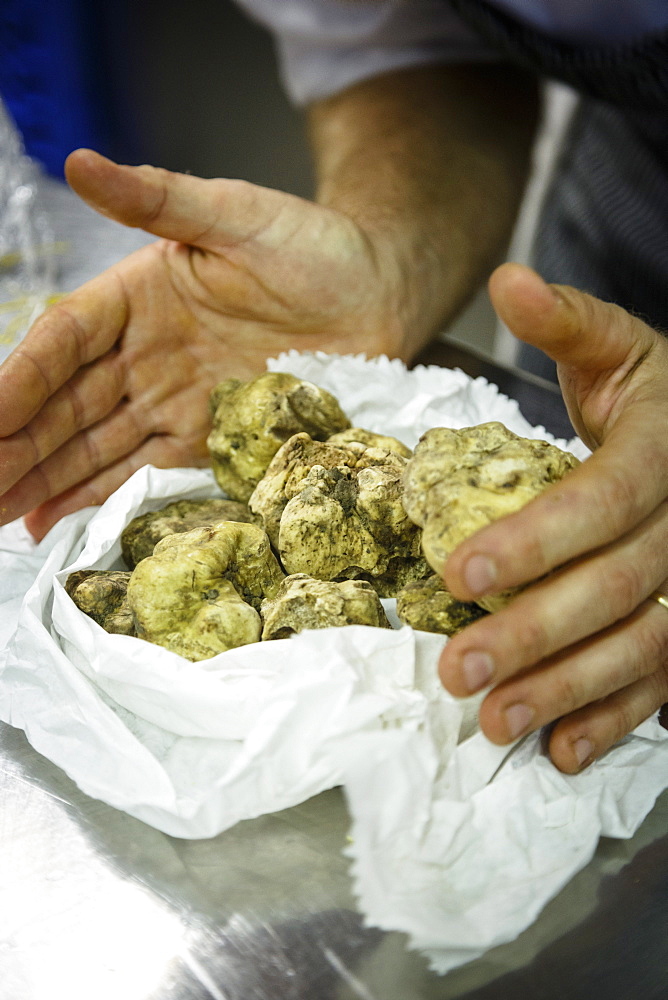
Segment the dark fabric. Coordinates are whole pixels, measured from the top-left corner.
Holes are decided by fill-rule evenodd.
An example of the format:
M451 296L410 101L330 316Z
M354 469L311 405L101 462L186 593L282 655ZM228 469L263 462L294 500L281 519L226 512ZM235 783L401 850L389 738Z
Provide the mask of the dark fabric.
M631 119L603 103L585 99L579 105L567 133L552 184L546 196L536 232L532 255L535 268L549 281L573 285L604 300L619 304L665 334L668 330L668 174L651 144L641 141ZM555 363L534 348L522 345L519 354L519 365L542 376L556 380Z
M553 38L510 16L482 0L447 0L460 16L497 49L515 63L544 76L548 76L570 85L580 93L631 109L647 111L665 111L668 94L668 31L632 39L628 43L608 44L577 44Z
M549 281L571 284L638 314L657 329L668 330L668 32L631 40L625 45L578 45L555 40L511 18L481 0L447 0L459 15L506 58L541 76L555 79L574 87L582 97L571 124L543 208L535 239L532 264ZM540 375L555 379L555 365L538 350L521 347L519 363Z
M2 0L0 27L0 96L20 132L27 154L37 160L50 174L62 180L65 157L78 146L89 146L124 162L135 162L139 145L131 100L125 100L125 72L127 1L110 5L91 3L87 0Z

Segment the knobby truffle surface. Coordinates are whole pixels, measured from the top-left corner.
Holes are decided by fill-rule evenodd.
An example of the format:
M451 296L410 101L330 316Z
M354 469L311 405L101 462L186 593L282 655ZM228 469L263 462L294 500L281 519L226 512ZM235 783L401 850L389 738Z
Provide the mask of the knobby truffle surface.
M65 586L65 590L77 606L109 633L131 635L135 635L134 621L127 599L127 589L131 574L127 571L114 571L85 570L72 573L68 576Z
M348 580L340 582L321 581L304 574L295 574L285 578L275 596L263 602L261 610L263 621L262 640L270 640L284 638L307 629L320 629L335 626L358 624L387 628L391 628L378 595L368 582L357 580Z
M423 529L422 544L425 557L433 569L441 576L448 557L462 541L484 526L519 509L581 463L574 456L545 441L521 438L496 421L457 430L436 427L423 435L407 465L404 476L404 506L410 518ZM479 604L491 612L505 605L517 591L513 590L480 599Z
M158 541L170 534L188 531L194 528L224 520L255 523L257 519L245 504L227 499L213 498L198 500L181 500L168 504L161 509L140 515L132 519L123 531L121 537L122 558L131 570L143 559L152 554L154 548Z
M382 597L393 596L407 581L425 576L429 570L420 550L420 532L407 516L402 503L402 461L395 456L400 464L358 468L314 466L304 479L298 492L288 501L281 515L278 542L279 555L287 573L306 573L321 580L367 579Z
M281 518L287 503L301 491L307 475L316 466L328 469L341 468L358 469L374 466L390 466L403 470L407 461L394 452L378 447L371 447L356 441L336 444L330 439L325 442L314 441L307 433L299 433L290 438L277 452L249 500L249 505L252 512L260 517L273 545L277 546Z
M166 537L156 545L153 554L140 562L133 572L128 588L128 601L136 622L138 636L160 645L192 660L202 660L232 648L258 641L261 634L260 606L263 599L274 596L284 575L271 549L266 533L256 525L226 521Z
M350 422L333 396L324 389L285 373L265 373L247 382L232 378L221 383L214 389L211 399L212 429L207 440L215 477L223 491L233 499L246 502L277 451L293 434L303 431L315 439L322 440L350 426Z
M399 619L403 622L418 630L453 636L469 624L487 614L478 604L459 601L447 590L443 581L436 573L425 579L411 582L397 594L396 612Z
M353 442L360 443L367 448L380 449L387 452L392 452L406 459L411 457L413 451L395 437L381 434L357 427L352 427L332 435L328 439L328 443L340 445Z

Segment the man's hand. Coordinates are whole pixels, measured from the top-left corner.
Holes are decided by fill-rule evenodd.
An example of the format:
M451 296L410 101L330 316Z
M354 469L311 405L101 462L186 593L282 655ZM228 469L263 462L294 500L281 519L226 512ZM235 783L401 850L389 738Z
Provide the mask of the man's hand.
M403 354L401 286L394 263L344 214L292 196L239 181L205 180L144 166L136 168L119 166L91 151L79 150L67 160L67 177L73 189L102 214L162 237L62 299L39 319L0 370L0 524L27 513L26 525L39 540L61 516L83 506L101 503L138 468L147 463L163 467L207 465L208 397L213 385L230 376L248 378L264 370L266 359L288 349Z
M570 774L584 767L668 701L668 611L649 596L658 588L668 589L668 341L619 307L601 302L570 287L546 285L533 271L518 265L503 265L491 276L490 295L500 316L518 338L537 346L557 361L560 381L573 424L593 453L587 461L520 511L476 533L457 548L444 567L445 582L457 597L467 600L540 579L517 596L508 607L471 625L448 643L441 657L440 673L447 690L460 697L493 684L481 707L480 724L488 737L499 745L557 719L548 744L556 767Z

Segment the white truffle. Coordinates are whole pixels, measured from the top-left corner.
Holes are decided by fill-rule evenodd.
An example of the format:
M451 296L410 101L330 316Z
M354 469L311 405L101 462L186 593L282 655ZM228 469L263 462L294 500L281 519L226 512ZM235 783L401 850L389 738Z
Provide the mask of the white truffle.
M65 586L66 592L79 608L109 633L129 635L135 635L134 620L127 601L127 591L130 575L130 571L94 570L82 570L69 574Z
M265 373L247 382L232 378L220 383L211 395L212 427L207 443L216 480L227 495L235 500L246 502L278 449L294 434L303 431L315 439L324 440L332 434L349 427L350 423L333 395L313 384L286 373Z
M435 573L424 579L410 582L397 594L396 609L397 617L404 623L418 630L452 636L487 613L477 604L457 600L446 587L442 579Z
M163 646L191 660L202 660L222 652L260 639L261 625L259 610L262 600L275 594L284 576L263 530L251 524L224 521L217 524L167 536L157 544L152 555L142 560L133 571L128 587L127 599L135 621L138 636Z
M422 544L425 558L440 576L449 556L462 541L484 526L521 508L545 489L580 464L577 458L544 441L521 438L496 421L458 430L437 427L423 435L407 465L404 476L404 506L411 519L423 529ZM504 606L516 591L512 590L479 600L481 607L491 611Z
M262 602L261 612L263 620L262 640L270 640L284 638L304 630L359 624L387 628L391 627L388 621L378 595L368 582L357 580L347 580L339 582L321 581L305 574L294 574L285 578L275 596Z
M368 448L380 449L387 452L392 452L406 459L411 457L413 451L395 437L381 434L357 427L352 427L336 433L327 438L330 444L344 445L352 442L359 443Z
M147 512L132 519L123 531L121 537L121 546L123 558L127 566L132 569L144 558L151 555L158 541L170 534L185 532L194 528L224 520L253 523L257 520L246 505L232 500L215 498L196 500L185 499L173 502L155 511Z
M287 573L307 573L322 580L367 579L381 596L391 596L409 580L425 576L429 569L420 553L420 532L407 516L402 503L402 468L396 465L352 469L345 467L326 468L314 466L303 481L301 489L288 501L281 516L278 540L278 552Z
M384 448L370 447L357 441L335 444L331 439L325 442L314 441L307 433L299 433L290 438L277 452L249 500L249 507L254 514L260 517L274 547L278 546L278 536L281 517L287 503L299 493L310 470L316 466L327 469L341 468L358 469L374 466L388 466L403 470L407 460Z

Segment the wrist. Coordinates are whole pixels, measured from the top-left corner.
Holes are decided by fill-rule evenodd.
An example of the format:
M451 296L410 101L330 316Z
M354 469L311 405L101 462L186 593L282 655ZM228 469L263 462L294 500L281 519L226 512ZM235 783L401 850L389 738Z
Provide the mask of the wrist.
M350 329L351 349L396 357L408 363L443 329L451 315L453 296L444 297L446 261L442 246L436 246L428 234L410 218L386 204L378 205L378 212L370 201L360 206L340 192L318 192L319 203L343 216L354 233L350 240L358 241L369 269L365 276L360 269L353 279L360 290L366 285L369 291L366 298L352 314L354 329Z
M356 224L371 248L384 296L389 295L401 334L396 353L410 361L429 340L445 329L489 275L503 253L513 225L527 171L537 108L536 89L530 78L505 66L434 67L398 71L357 85L311 109L311 137L316 164L317 201L344 214Z

